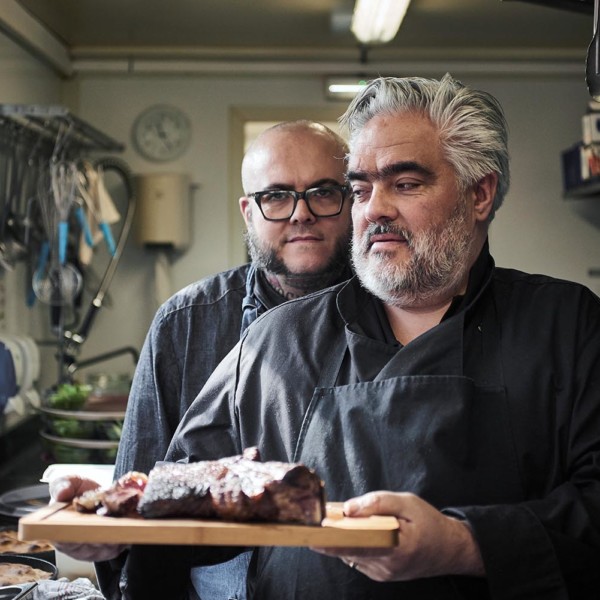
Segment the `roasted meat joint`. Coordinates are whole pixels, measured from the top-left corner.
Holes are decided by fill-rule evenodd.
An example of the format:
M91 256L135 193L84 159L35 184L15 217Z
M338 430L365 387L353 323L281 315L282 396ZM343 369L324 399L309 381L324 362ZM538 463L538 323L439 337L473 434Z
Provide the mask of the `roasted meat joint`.
M257 448L248 448L243 454L212 461L203 461L195 463L167 463L155 466L148 475L136 472L127 473L108 489L88 491L73 502L79 512L92 512L109 516L121 517L141 516L147 518L191 517L195 518L319 525L325 516L325 498L323 482L314 471L301 464L272 461L262 462Z

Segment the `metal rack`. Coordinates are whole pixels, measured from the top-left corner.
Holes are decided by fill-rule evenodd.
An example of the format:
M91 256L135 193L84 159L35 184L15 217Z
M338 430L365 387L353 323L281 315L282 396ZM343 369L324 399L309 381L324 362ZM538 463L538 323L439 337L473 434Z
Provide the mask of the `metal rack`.
M31 136L32 143L43 144L53 149L57 141L63 139L63 150L69 154L93 151L120 152L124 150L124 146L83 120L73 114L65 107L53 105L48 106L21 104L0 104L0 125L12 127L16 132L25 136Z
M48 241L48 227L44 227L43 211L37 207L45 205L37 180L42 182L42 189L48 189L47 175L53 166L69 161L76 165L91 164L94 168L101 167L103 171L114 171L121 179L127 193L127 208L117 241L113 248L100 284L83 318L73 309L72 302L58 303L50 301L51 327L57 339L40 344L57 346L58 383L70 378L76 369L126 353L131 355L137 362L137 350L130 348L122 348L82 361L77 360L80 349L87 337L98 310L102 307L104 299L130 232L135 206L132 176L125 162L111 157L90 158L91 153L112 153L124 151L123 145L72 113L66 107L54 105L0 104L0 181L5 193L0 190L0 269L12 270L18 262L24 262L29 271L27 277L29 281L39 264L35 261L41 254L42 241ZM65 312L69 312L72 322L66 323ZM75 235L71 240L73 248L78 243ZM70 211L64 218L75 221ZM56 240L54 236L50 245L54 247ZM58 264L58 274L63 267ZM29 294L34 302L36 296Z

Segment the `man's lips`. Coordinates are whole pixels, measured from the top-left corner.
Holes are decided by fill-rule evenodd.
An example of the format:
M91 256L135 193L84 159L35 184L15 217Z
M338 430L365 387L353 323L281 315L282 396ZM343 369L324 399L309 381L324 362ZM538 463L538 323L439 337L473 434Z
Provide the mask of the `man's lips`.
M393 233L383 233L379 234L373 234L369 237L368 242L369 248L376 244L383 243L381 244L394 243L406 243L406 238L401 235Z
M323 241L319 237L312 235L297 235L299 236L294 236L287 239L287 243L310 242L316 242Z

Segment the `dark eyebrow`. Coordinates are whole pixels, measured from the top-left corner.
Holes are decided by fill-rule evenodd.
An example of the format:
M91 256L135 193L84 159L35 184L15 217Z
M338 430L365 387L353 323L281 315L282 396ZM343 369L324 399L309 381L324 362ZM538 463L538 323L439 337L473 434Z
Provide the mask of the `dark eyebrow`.
M433 177L434 173L429 169L417 162L413 161L402 161L387 165L380 170L376 171L348 171L346 176L348 181L374 181L384 179L391 176L407 172L415 172L429 178Z
M332 185L342 185L342 183L333 178L325 178L312 182L308 185L306 189L311 189L317 187ZM284 183L273 183L266 187L263 191L274 191L278 190L287 191L294 190L294 186Z

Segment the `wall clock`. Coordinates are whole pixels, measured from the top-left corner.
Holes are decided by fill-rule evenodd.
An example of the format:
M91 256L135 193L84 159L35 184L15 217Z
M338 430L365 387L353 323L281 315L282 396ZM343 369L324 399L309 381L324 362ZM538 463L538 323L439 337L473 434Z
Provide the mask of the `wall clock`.
M142 156L151 161L162 162L170 161L182 155L188 148L191 138L191 122L185 113L176 107L162 104L149 107L138 116L133 124L132 135L134 147Z

